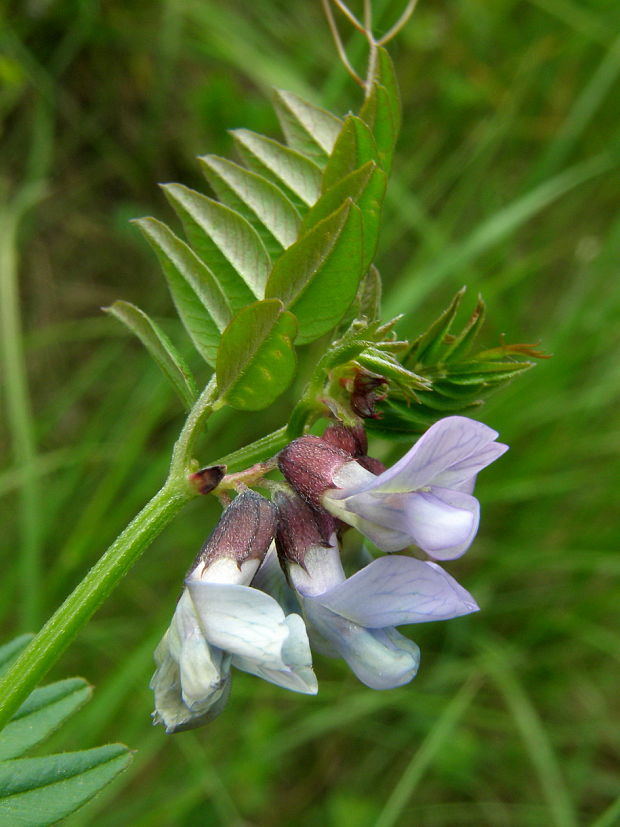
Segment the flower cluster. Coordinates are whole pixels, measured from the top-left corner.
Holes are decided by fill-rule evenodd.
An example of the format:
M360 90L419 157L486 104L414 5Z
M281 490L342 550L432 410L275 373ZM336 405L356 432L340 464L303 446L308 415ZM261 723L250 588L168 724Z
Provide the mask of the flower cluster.
M277 462L287 482L273 486L272 501L247 489L232 501L189 572L171 624L155 652L157 668L151 683L155 696L154 720L173 732L197 726L216 716L227 702L233 666L288 689L309 694L318 692L309 645L328 656L342 657L362 683L377 690L405 685L415 676L419 663L419 647L396 630L399 625L450 619L479 609L473 597L433 560L448 560L462 555L474 539L479 523L479 503L472 495L477 473L504 453L508 447L496 442L497 433L482 423L454 415L433 425L403 458L388 470L368 455L364 428L331 424L322 437L307 435L291 442L280 454ZM432 560L393 554L373 560L347 578L341 561L340 538L351 525L383 552L397 552L415 544Z

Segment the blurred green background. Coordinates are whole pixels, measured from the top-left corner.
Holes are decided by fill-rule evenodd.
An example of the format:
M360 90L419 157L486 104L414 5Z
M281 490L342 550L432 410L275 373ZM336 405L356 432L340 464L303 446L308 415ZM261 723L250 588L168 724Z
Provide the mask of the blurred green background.
M509 341L540 342L553 356L497 394L480 413L512 450L478 480L484 521L469 555L447 566L482 605L477 616L410 629L424 653L420 674L409 687L382 693L365 689L341 663L317 657L318 697L297 696L238 673L227 711L207 728L171 737L150 726L152 650L171 617L183 574L216 519L213 502L197 500L165 531L73 644L52 676L83 675L96 685L95 698L44 750L85 747L119 739L137 750L130 770L67 824L76 825L284 825L288 827L394 825L612 825L620 823L620 630L618 505L620 494L620 290L619 285L620 7L615 0L424 0L392 49L402 87L405 120L389 192L378 264L386 282L385 311L407 313L401 332L415 336L465 283L469 310L480 290L490 307L482 343L493 347L504 332ZM38 627L162 481L182 414L167 385L138 345L98 309L119 297L139 303L184 346L156 261L127 219L148 213L173 221L155 182L176 181L204 190L195 155L232 152L228 128L243 127L278 136L268 87L284 86L340 114L359 107L359 93L337 61L318 2L179 0L22 0L3 5L0 20L0 111L3 123L0 243L4 351L0 481L3 558L0 585L3 638ZM259 415L219 414L200 448L205 463L284 423L292 394ZM388 27L403 9L403 0L376 0L379 29ZM22 332L11 287L18 282ZM387 459L391 446L376 442L375 451ZM361 55L360 44L351 37L351 55Z

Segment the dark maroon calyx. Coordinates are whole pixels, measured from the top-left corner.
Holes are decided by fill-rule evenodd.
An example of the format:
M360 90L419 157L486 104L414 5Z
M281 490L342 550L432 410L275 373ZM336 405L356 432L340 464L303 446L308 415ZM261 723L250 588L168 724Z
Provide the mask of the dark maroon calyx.
M278 521L275 540L279 558L282 562L289 562L296 563L305 569L305 555L309 549L319 547L329 547L329 540L334 534L336 529L335 520L326 512L321 513L311 507L293 492L277 491L273 497L278 510Z
M277 510L271 502L256 492L247 490L237 496L224 511L218 523L198 554L192 570L201 563L204 570L215 561L225 557L234 559L239 567L247 560L254 558L262 561L275 535L277 516Z
M332 445L342 450L356 458L366 454L368 449L368 440L364 429L361 424L353 427L348 427L338 421L329 425L324 432L322 439Z
M336 487L333 481L334 474L342 465L353 460L352 455L316 436L306 435L295 440L283 449L278 458L278 466L287 480L304 500L315 508L321 508L321 496L326 490Z

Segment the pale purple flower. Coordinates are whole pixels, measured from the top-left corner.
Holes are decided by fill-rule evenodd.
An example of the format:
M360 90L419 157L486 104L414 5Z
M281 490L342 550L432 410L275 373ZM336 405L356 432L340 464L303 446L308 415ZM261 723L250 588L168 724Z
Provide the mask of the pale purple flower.
M479 524L479 502L472 495L477 473L504 453L508 446L496 442L497 432L482 423L460 416L452 416L435 423L397 463L376 476L355 461L341 463L331 471L332 487L321 494L320 504L333 515L356 528L384 551L394 552L414 543L437 560L453 559L463 554L474 540Z
M297 591L313 646L324 654L343 657L360 681L374 689L389 689L407 684L417 673L420 655L418 646L395 629L397 625L449 619L476 611L478 607L472 596L436 564L402 556L385 557L374 561L349 578L344 574L335 532L328 533L326 522L319 528L316 513L292 493L276 495L276 500L281 516L276 537L276 543L291 584Z
M172 622L155 652L157 669L150 684L155 694L154 722L165 724L168 733L200 725L214 717L224 708L230 688L230 670L232 666L290 690L310 694L317 693L317 682L312 669L310 648L304 622L297 613L286 614L274 598L250 585L268 549L275 530L275 508L259 494L248 491L237 497L224 513L220 522L205 545L185 582L185 589L177 605Z

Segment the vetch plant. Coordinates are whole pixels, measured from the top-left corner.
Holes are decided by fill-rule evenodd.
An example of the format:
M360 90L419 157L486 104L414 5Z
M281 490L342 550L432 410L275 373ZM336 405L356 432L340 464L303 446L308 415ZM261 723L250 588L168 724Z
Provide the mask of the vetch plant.
M339 0L333 4L364 38L368 49L367 75L362 79L347 58L330 4L323 3L340 57L365 94L359 113L338 117L288 91L276 90L273 99L285 142L240 128L233 133L238 161L207 154L199 159L211 196L172 182L162 188L184 232L149 216L135 222L159 261L178 317L205 368L197 378L160 326L139 307L121 300L106 309L141 339L187 410L164 484L72 592L0 681L0 724L6 724L78 632L162 529L194 498L213 493L226 509L190 571L170 626L156 651L155 719L172 732L208 721L223 709L230 687L231 668L249 672L287 689L310 695L318 690L308 643L324 653L343 657L361 681L377 690L402 685L415 677L419 662L418 646L395 629L400 625L453 618L477 610L475 599L431 559L448 560L466 552L478 530L478 502L472 495L476 474L505 451L494 430L469 418L486 394L533 365L522 358L541 356L531 345L505 343L476 353L473 348L486 311L481 298L461 332L452 330L464 291L412 342L397 335L398 318L381 320L381 277L373 262L378 244L382 206L401 118L397 80L385 45L404 24L415 3L381 39L373 35L370 2L363 23ZM297 389L287 420L263 437L221 458L209 443L198 445L211 413L226 407L243 412L264 410L294 385L298 358L306 363L308 382ZM340 547L350 525L361 532L381 551L402 553L377 559L346 576ZM368 453L367 434L406 441L407 453L388 470Z

